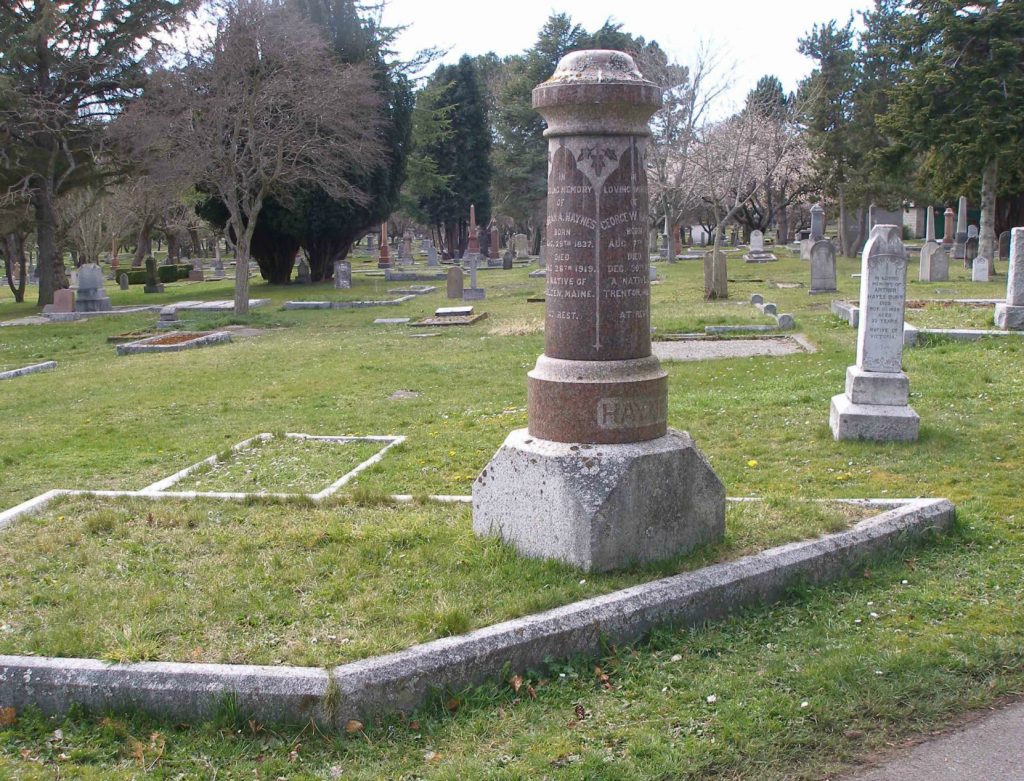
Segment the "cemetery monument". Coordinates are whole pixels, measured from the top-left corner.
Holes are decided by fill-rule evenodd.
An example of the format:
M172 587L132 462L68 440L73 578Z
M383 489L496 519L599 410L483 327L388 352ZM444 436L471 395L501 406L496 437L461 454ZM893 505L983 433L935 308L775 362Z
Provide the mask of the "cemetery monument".
M1007 289L1006 302L996 304L994 317L997 327L1003 330L1024 330L1024 227L1012 228L1009 246L1009 266L1007 272Z

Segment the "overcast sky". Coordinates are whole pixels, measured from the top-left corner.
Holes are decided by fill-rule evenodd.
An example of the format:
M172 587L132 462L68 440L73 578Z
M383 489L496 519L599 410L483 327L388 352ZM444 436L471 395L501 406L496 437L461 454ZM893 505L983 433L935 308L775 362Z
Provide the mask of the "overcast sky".
M443 61L452 63L464 54L476 55L492 51L500 55L519 53L533 45L539 31L551 13L565 12L590 32L598 28L608 19L622 23L624 31L657 41L668 54L683 64L690 62L697 43L707 39L718 46L724 62L737 64L730 99L737 106L762 75L774 74L789 91L811 70L811 62L797 52L797 42L815 23L836 19L845 24L851 13L873 5L869 0L790 0L770 3L763 0L604 0L489 0L485 2L462 0L387 0L383 20L386 25L409 25L397 43L404 59L420 48L436 46L450 50Z

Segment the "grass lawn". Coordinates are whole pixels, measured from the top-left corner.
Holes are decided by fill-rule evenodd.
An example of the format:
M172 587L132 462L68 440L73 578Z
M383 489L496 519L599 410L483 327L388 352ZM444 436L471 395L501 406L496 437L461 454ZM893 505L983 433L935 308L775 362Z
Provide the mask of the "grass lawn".
M523 269L480 272L489 319L421 340L405 325L373 326L374 317L424 316L445 303L443 289L400 306L357 310L281 311L280 303L293 298L384 299L395 284L357 274L350 292L321 285L273 289L253 280L252 295L274 301L248 316L183 314L189 327L208 328L240 321L266 331L210 350L118 357L106 337L151 326L155 313L0 329L0 370L54 358L58 370L5 382L0 450L0 507L8 507L54 487L138 489L261 431L408 437L326 505L69 499L1 534L0 647L1 652L325 664L401 647L842 525L848 514L797 499L879 496L947 496L958 504L959 531L938 545L894 553L855 581L813 590L699 630L664 630L636 648L610 649L602 660L576 660L528 677L534 696L497 683L345 736L275 731L224 715L215 724L173 725L132 717L77 713L56 722L28 712L0 730L0 775L26 779L263 778L818 778L909 733L937 728L967 709L1024 694L1024 500L1020 495L1024 346L1013 338L933 345L905 351L912 403L922 418L921 439L912 445L833 442L827 425L829 397L841 391L857 333L828 313L829 300L772 283L808 282L807 264L794 259L750 267L733 257L729 301L702 303L700 262L658 263L663 282L651 290L656 335L698 330L708 324L770 322L745 301L756 291L792 314L819 352L780 357L669 364L669 425L690 431L732 496L762 496L766 502L731 506L724 545L641 571L593 577L556 564L522 561L498 544L473 538L466 506L386 503L385 494L463 494L509 431L526 424L525 375L543 348L542 305L525 302L544 288ZM201 477L234 490L259 471L255 484L271 492L308 479L315 490L347 471L347 455L302 444L241 459ZM1002 297L1006 276L975 284L964 269L952 268L950 283L908 284L908 299ZM171 285L159 296L107 287L114 305L231 297L228 281ZM838 297L857 299L859 261L841 258ZM0 290L0 320L34 313Z

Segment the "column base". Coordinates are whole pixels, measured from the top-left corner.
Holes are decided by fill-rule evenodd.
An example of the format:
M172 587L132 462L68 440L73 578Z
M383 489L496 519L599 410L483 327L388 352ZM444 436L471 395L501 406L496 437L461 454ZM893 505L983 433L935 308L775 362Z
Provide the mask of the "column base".
M473 529L480 536L498 536L527 557L559 560L589 571L606 571L669 557L724 538L726 489L687 433L671 430L663 437L638 443L603 445L571 444L538 439L522 428L512 432L473 485Z
M830 426L835 440L865 440L879 442L897 441L906 442L917 441L920 421L918 414L909 405L879 405L855 404L843 393L832 397L830 411Z
M995 306L994 320L997 327L1002 330L1024 330L1024 306L1016 306L1005 303L997 303Z

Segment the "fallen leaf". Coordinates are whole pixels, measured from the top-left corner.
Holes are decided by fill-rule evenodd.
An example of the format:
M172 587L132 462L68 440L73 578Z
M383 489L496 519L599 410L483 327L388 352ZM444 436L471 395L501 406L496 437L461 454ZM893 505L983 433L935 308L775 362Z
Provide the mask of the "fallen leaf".
M345 732L351 735L360 732L364 729L363 723L354 719L349 719L345 725Z
M453 697L448 700L446 704L447 709L452 713L456 712L459 708L461 704L458 699Z
M15 707L2 707L0 710L0 727L5 727L13 725L17 720Z
M588 714L583 705L581 704L576 704L574 707L574 712L577 720L582 721L587 718Z
M516 694L518 694L524 682L522 676L517 674L513 676L510 680L510 684Z

